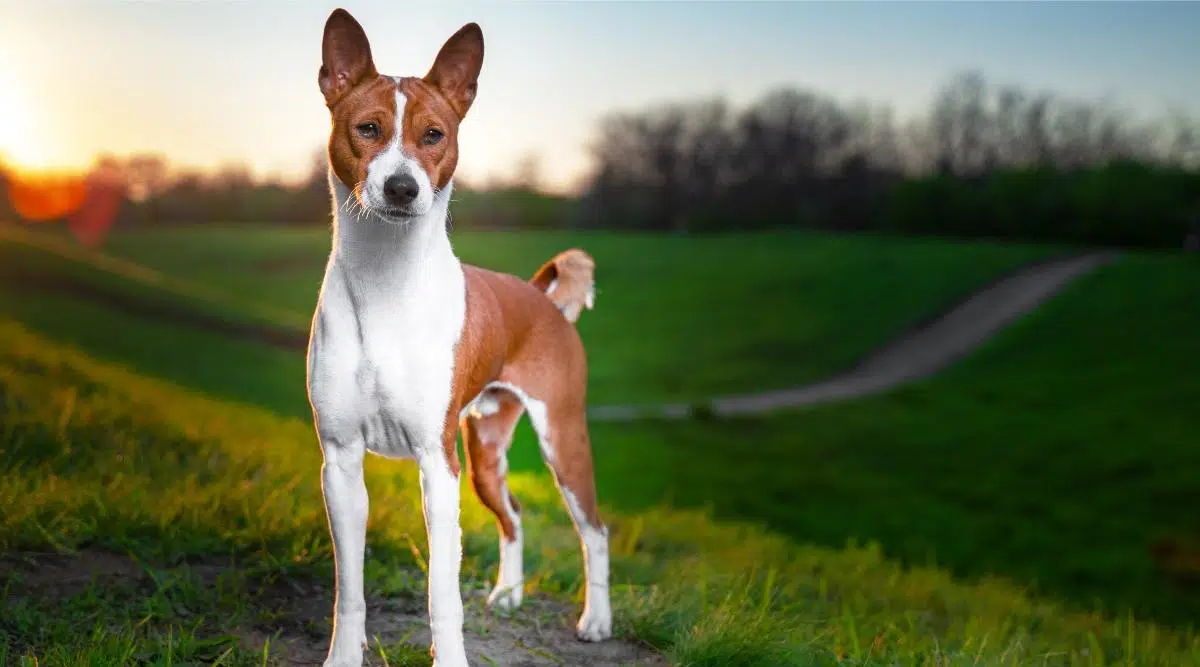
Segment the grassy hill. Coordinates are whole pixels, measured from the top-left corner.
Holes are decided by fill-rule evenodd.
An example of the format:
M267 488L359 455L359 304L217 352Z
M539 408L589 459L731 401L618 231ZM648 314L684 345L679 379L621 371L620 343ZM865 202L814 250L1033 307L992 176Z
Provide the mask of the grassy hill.
M625 640L651 646L680 665L1200 665L1200 636L1186 626L1196 618L1186 564L1195 506L1197 367L1192 357L1200 268L1181 257L1136 257L1081 281L968 360L936 378L885 396L764 418L679 424L593 425L601 498L612 529L617 631ZM9 280L0 299L0 573L6 613L0 617L0 664L182 664L257 664L319 653L326 637L331 576L330 548L319 490L319 451L303 408L303 362L292 352L177 323L160 322L65 295L25 294ZM424 538L413 466L371 459L368 585L376 618L401 619L372 639L373 664L430 664L420 637ZM469 632L490 637L512 632L533 645L567 626L578 610L579 549L526 426L513 447L514 490L527 510L527 565L534 605L513 619L492 618L471 598ZM495 531L479 502L464 488L466 589L483 592L497 562ZM805 312L825 314L829 333L884 307L897 291L877 288L871 302L831 298ZM823 239L849 259L824 266L871 266L850 248L860 239ZM527 238L519 262L531 262L565 240ZM861 251L866 257L904 256L908 248L869 238ZM661 250L680 265L723 257L709 251ZM1179 545L1174 559L1153 559L1147 547L1162 536ZM641 346L669 356L673 341L641 330ZM959 279L924 275L905 283L970 288ZM628 384L646 370L611 364ZM605 294L587 319L602 320ZM1112 614L1087 613L1095 599ZM479 254L502 249L481 240ZM745 335L731 325L713 334ZM843 294L828 285L811 293Z
M330 599L330 550L319 492L319 452L307 424L247 406L204 398L44 342L11 322L0 325L0 394L4 396L0 532L6 612L0 627L0 660L42 665L169 664L257 664L321 651ZM619 481L610 475L622 445L602 431L600 455L612 534L617 627L620 636L655 647L678 665L1119 664L1178 666L1200 664L1200 637L1161 625L1082 614L998 580L963 583L932 567L905 568L884 557L877 545L834 550L795 542L747 524L714 522L706 513L658 507L617 513ZM513 620L489 618L478 607L498 558L490 517L464 489L466 576L474 632L528 626L564 630L578 607L579 555L568 521L545 475L516 472L512 486L526 508L529 580L534 599L559 603ZM407 615L416 628L423 599L423 544L417 483L412 467L370 458L367 481L372 493L368 587L376 615ZM407 641L412 630L382 636L373 643L376 664L430 664L421 644ZM723 476L723 489L758 487L764 481L732 470ZM713 499L744 498L713 488Z

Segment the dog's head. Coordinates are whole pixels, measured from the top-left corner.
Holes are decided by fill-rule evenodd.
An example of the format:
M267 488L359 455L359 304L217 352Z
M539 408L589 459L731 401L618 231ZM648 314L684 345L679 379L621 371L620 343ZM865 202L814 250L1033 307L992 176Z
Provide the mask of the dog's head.
M484 50L482 31L474 22L462 27L444 43L428 73L422 77L384 76L376 70L367 36L358 22L346 11L338 8L329 16L324 31L318 83L331 114L332 128L329 144L329 162L335 177L352 190L358 205L393 223L429 213L438 192L451 181L458 159L458 127L475 99Z

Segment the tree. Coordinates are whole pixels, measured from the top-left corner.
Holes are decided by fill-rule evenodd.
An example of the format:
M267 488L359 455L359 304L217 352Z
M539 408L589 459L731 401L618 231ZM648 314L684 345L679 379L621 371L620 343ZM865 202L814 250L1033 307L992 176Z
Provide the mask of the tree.
M540 157L535 153L528 153L518 160L515 167L512 187L523 190L531 191L538 191L541 186L541 178Z

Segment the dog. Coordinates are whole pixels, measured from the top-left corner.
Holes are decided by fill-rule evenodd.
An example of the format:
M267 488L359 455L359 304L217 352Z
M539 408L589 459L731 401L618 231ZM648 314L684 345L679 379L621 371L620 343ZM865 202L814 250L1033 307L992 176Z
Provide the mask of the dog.
M473 22L462 27L445 42L424 77L385 76L377 72L365 30L347 11L338 8L327 18L317 81L330 113L329 180L333 205L332 245L311 325L307 361L307 391L323 456L321 479L336 568L332 634L325 666L361 666L366 642L363 576L368 497L363 471L365 453L417 462L428 541L428 595L433 659L439 667L466 666L461 589L460 462L455 441L461 430L470 478L480 500L496 516L500 537L500 564L488 605L508 611L521 605L523 584L521 506L506 487L507 453L518 418L527 413L577 532L583 553L587 594L575 634L583 641L601 641L612 636L607 529L599 516L586 411L587 361L574 321L594 304L594 259L574 247L551 258L528 280L459 262L447 234L447 218L458 154L458 128L475 100L484 52L482 29Z

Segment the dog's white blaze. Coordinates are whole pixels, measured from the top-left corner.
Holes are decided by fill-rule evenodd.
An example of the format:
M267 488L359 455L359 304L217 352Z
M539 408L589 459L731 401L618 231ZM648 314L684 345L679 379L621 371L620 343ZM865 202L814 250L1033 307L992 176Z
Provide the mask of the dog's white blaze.
M410 205L411 210L422 216L430 214L434 201L434 190L430 177L415 159L404 151L402 145L402 120L407 102L406 96L397 89L395 94L396 112L396 126L391 139L386 147L376 155L368 165L365 192L369 206L375 207L388 207L382 190L386 179L392 176L404 174L412 175L418 185L418 195Z

